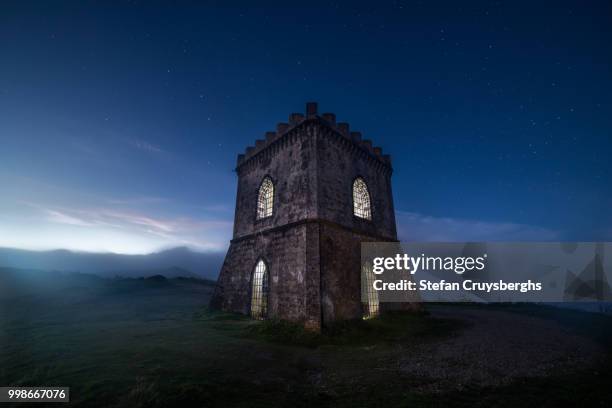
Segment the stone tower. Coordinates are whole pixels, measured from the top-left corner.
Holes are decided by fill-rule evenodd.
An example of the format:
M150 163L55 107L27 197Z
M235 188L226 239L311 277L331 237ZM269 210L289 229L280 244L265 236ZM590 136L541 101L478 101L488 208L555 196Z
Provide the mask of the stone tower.
M330 113L317 114L317 103L307 103L305 115L298 113L290 114L289 123L278 123L275 132L267 132L264 140L258 140L242 154L238 155L237 166L238 183L233 236L221 270L211 304L215 308L247 314L257 318L277 318L301 323L309 328L318 329L337 320L363 317L368 308L361 303L361 241L397 241L391 182L392 169L390 156L382 154L381 148L372 146L371 140L362 140L360 132L350 132L348 123L336 123L335 115Z

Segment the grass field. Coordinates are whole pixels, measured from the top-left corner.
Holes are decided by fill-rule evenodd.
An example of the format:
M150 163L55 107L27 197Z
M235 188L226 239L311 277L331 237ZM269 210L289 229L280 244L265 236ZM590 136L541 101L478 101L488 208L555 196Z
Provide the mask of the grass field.
M32 271L0 269L0 385L71 386L71 406L96 407L138 407L179 406L223 407L390 406L558 406L565 404L588 406L610 406L612 326L610 317L574 311L525 306L499 307L482 313L501 313L561 327L565 334L590 341L603 351L595 364L584 365L575 370L560 370L527 378L516 377L498 386L472 384L469 380L459 389L451 386L432 390L422 385L436 380L415 375L413 367L407 370L413 350L427 350L417 361L427 366L429 349L433 353L471 329L469 321L430 314L391 315L384 318L342 324L319 336L279 322L255 322L240 316L208 311L207 303L213 289L209 282L183 279L126 279L106 280L84 275L61 275ZM431 359L437 366L433 375L445 376L462 368L438 359ZM469 310L467 306L434 306L444 310ZM490 357L476 353L472 358L476 360Z

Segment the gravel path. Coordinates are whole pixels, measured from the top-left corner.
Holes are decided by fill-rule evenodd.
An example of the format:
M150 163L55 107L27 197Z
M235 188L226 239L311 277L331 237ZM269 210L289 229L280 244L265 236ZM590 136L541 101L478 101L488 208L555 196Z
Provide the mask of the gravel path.
M546 376L589 367L602 355L603 349L594 341L571 333L553 321L502 311L455 308L442 306L431 309L432 316L443 318L458 319L469 324L456 335L443 341L415 345L398 364L400 372L418 380L415 385L416 390L427 392L436 392L475 386L496 386L505 384L516 378Z

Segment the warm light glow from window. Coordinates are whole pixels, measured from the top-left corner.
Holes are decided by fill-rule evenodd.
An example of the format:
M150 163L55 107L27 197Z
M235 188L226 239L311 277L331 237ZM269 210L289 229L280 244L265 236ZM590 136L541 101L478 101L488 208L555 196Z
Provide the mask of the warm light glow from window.
M263 260L260 259L257 264L253 273L251 303L251 316L255 319L262 320L267 317L268 289L268 275L266 265Z
M371 265L365 263L362 267L362 285L365 285L367 296L367 301L364 305L364 314L363 318L367 319L375 317L379 315L379 301L378 292L374 289L373 284L375 277Z
M353 183L353 193L354 215L360 218L371 220L371 206L370 197L367 186L365 182L362 178L357 178Z
M258 198L257 215L257 219L260 219L272 216L273 209L274 186L270 177L265 177L262 182L259 189Z

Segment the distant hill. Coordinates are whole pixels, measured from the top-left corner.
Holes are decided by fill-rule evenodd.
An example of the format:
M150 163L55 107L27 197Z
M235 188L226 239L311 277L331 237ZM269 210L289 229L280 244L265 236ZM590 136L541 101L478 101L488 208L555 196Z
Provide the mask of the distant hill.
M187 295L198 293L210 294L216 285L214 281L192 277L182 277L168 278L159 274L154 274L147 277L132 278L120 277L105 278L98 275L75 272L24 269L0 267L0 309L7 307L9 301L12 306L17 302L36 302L51 305L85 302L93 301L98 298L109 299L113 296L135 296L152 295L151 289L165 290L163 297L171 296L178 291Z
M144 255L129 255L110 253L75 252L66 250L40 251L32 251L9 248L0 248L0 267L8 267L26 269L49 270L94 274L104 277L147 277L157 275L162 275L168 278L181 277L195 277L216 280L220 268L223 261L224 254L216 252L205 253L193 251L185 247L179 247L171 249Z

